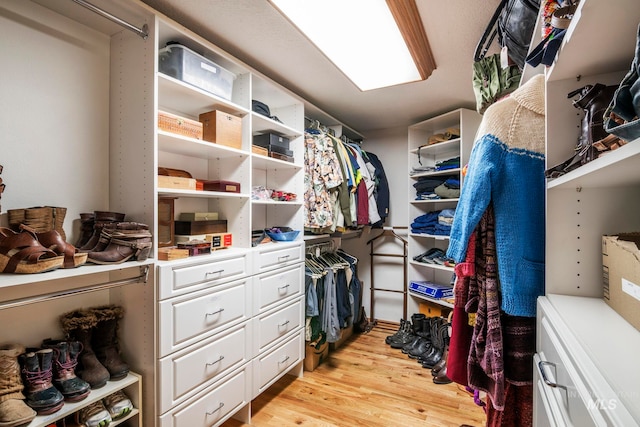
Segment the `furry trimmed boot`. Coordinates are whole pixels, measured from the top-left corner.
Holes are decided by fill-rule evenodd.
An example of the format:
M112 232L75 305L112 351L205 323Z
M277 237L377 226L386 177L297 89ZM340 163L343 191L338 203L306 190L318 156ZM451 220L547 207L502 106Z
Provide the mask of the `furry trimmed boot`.
M32 349L18 356L22 366L22 375L25 386L26 403L40 415L46 415L54 413L60 410L64 404L64 396L52 385L53 369L53 349Z
M75 369L78 363L78 357L82 349L82 344L77 341L68 341L47 339L43 341L43 348L50 348L54 350L54 374L53 383L63 395L66 401L71 402L77 402L86 398L90 392L90 384L75 375Z
M94 313L88 310L77 310L63 314L60 318L61 325L69 340L74 341L78 341L82 346L82 350L78 357L78 364L76 374L90 385L91 389L96 389L105 385L110 377L109 371L100 363L96 356L92 347L92 336L98 321Z
M96 315L97 323L92 339L92 346L99 361L106 367L110 374L110 379L113 381L122 379L128 375L129 371L129 366L121 359L118 338L119 321L123 318L124 310L121 306L109 305L91 308L90 310Z
M16 344L0 345L0 427L19 427L28 425L36 416L36 412L24 402L25 398L23 393L24 387L20 373L20 366L18 362L18 356L24 352L24 347Z

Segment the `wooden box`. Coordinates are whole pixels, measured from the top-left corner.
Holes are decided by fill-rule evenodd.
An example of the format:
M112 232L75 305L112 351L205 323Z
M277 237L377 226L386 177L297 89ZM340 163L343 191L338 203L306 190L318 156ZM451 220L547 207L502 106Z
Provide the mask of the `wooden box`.
M180 249L176 247L164 247L158 249L158 259L168 261L185 258L189 257L189 249Z
M157 237L158 247L160 248L175 245L174 213L174 208L175 198L158 197L158 233Z
M452 310L451 308L446 307L439 304L433 303L426 301L419 301L419 313L425 314L428 317L447 317Z
M196 190L196 179L192 178L175 177L171 176L158 175L158 188L178 189L191 190Z
M242 118L217 110L199 114L199 120L203 126L203 140L239 149L242 148Z
M268 156L268 149L264 147L261 147L256 145L252 145L252 153L261 155L266 156Z
M184 221L190 221L211 220L218 220L219 218L218 212L181 212L179 216L179 220Z
M162 111L158 111L158 128L161 130L189 137L197 139L203 139L203 124L200 122Z
M223 233L227 232L227 220L202 220L198 221L175 221L175 235L197 235L206 234Z
M202 181L202 190L207 191L230 192L236 193L240 193L240 183L231 181L217 180L211 181Z

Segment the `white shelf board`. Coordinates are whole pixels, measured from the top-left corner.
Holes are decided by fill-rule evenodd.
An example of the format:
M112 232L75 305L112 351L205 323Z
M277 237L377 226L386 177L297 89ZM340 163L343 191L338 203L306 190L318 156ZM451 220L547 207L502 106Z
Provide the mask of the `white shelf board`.
M427 301L446 307L450 308L454 308L454 305L450 303L443 300L432 298L429 297L412 291L408 291L409 295Z
M412 149L409 152L417 155L419 150L421 155L429 155L445 153L451 152L458 151L461 140L460 138L456 138L450 140L437 143L429 145L425 145L419 148Z
M296 163L286 161L265 156L257 154L252 154L252 167L256 169L269 170L288 169L295 170L299 170L303 168L303 165Z
M444 265L434 264L424 263L411 260L410 263L412 265L418 266L423 268L427 268L439 270L448 271L452 273L454 272L454 268L445 266Z
M274 133L283 136L294 138L302 135L302 132L287 125L255 112L251 112L252 120L252 131L254 135L268 133Z
M436 176L449 175L459 175L461 168L453 168L455 169L450 169L446 170L429 172L423 172L411 175L410 174L410 178L415 179L417 179L421 177Z
M269 205L290 206L299 206L303 205L303 201L286 201L264 200L251 200L252 204L261 205Z
M179 197L202 198L248 198L251 196L249 194L241 193L221 192L207 191L187 190L164 188L158 188L158 193L159 197Z
M435 235L419 233L409 233L409 236L416 238L431 238L437 240L449 240L451 236L447 235Z
M411 200L410 203L415 205L441 203L448 203L452 202L457 203L459 200L459 198L452 198L448 199L440 199L420 200Z
M200 158L217 159L244 158L250 156L247 152L231 147L167 132L158 129L158 147L159 151L192 157Z

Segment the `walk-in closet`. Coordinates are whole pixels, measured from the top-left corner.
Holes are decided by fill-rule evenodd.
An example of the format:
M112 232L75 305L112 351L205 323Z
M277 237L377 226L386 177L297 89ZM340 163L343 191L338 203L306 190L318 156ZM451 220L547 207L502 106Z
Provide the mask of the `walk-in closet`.
M279 427L288 426L459 427L640 426L640 369L640 302L640 168L640 10L633 0L489 0L484 2L412 0L0 0L0 339L0 427Z

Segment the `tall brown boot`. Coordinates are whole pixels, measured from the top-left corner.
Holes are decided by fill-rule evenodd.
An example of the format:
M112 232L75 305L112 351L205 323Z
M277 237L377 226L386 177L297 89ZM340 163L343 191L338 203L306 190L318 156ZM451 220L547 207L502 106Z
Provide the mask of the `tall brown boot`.
M80 252L90 252L97 249L96 246L98 245L102 231L106 227L115 227L115 224L124 220L126 214L107 211L94 211L94 225L92 234L85 244L79 247Z
M52 211L53 219L53 230L57 231L62 237L62 239L66 241L66 234L63 227L66 214L68 208L62 207L51 207Z
M7 427L18 427L27 425L36 417L36 412L24 403L25 398L23 391L24 387L20 373L20 368L17 357L25 351L24 347L15 344L0 345L0 426Z
M21 209L8 210L8 217L9 227L19 233L21 225L27 226L34 230L38 233L42 233L55 230L62 236L63 240L66 240L66 235L63 228L64 221L66 214L67 208L59 207L44 206L42 207L36 207Z
M81 223L80 232L80 236L74 245L76 248L80 248L86 244L92 236L95 222L95 213L80 213L80 219Z
M129 372L129 366L121 359L118 338L118 331L119 321L123 318L124 310L121 306L110 305L95 307L90 309L95 315L97 319L97 324L92 337L92 345L99 361L106 367L110 374L110 379L113 381L125 378Z
M110 375L108 370L99 361L96 356L92 347L92 336L98 321L94 313L88 310L76 310L62 315L60 318L61 325L69 340L81 342L82 350L78 357L78 364L76 374L90 385L91 389L96 389L105 385L109 379Z

